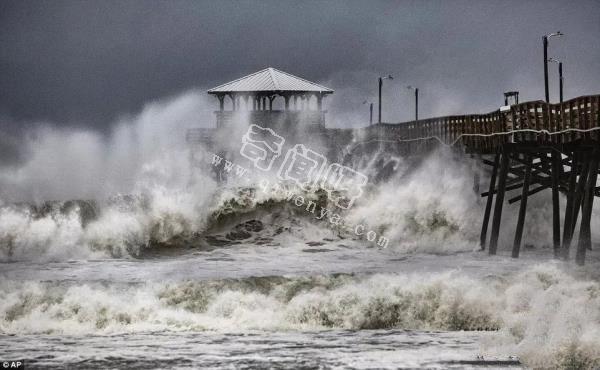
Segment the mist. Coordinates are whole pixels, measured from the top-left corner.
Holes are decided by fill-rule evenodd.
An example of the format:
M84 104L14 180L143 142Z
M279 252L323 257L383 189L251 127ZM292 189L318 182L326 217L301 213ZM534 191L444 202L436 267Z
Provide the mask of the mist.
M208 117L209 110L208 99L202 92L192 90L173 97L149 103L137 114L119 118L112 126L111 132L103 133L92 129L64 127L55 123L38 122L22 137L8 138L9 148L19 148L15 150L21 158L18 162L4 168L0 173L0 198L6 201L34 201L80 199L102 199L116 194L132 192L141 176L164 176L163 172L169 172L170 182L187 172L189 167L185 139L186 129L211 121ZM156 167L161 160L166 168Z

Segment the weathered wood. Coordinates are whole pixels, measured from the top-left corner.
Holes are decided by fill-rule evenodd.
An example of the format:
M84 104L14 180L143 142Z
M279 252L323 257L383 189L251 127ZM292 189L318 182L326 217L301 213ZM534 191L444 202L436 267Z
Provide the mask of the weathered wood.
M561 176L560 153L554 150L551 155L552 159L553 170L552 177L552 192L553 214L553 244L555 257L559 257L560 245L561 247L560 232L560 219L559 196L559 190L558 186L560 177Z
M530 196L534 195L535 194L551 187L551 185L549 184L544 184L546 185L542 185L529 191L527 195ZM521 200L522 199L522 195L518 195L513 198L509 199L508 203L511 204Z
M495 202L492 223L492 227L489 250L489 254L496 255L498 242L501 220L505 191L506 180L508 175L508 169L510 161L510 150L507 144L502 147L501 158L501 163L498 184L498 189Z
M591 161L589 157L583 157L582 167L576 189L573 204L573 214L571 224L571 233L573 236L577 222L579 213L582 206L587 178L589 174L590 163Z
M522 187L523 183L521 182L520 182L523 179L517 178L512 181L512 182L520 181L518 182L518 183L510 185L510 186L507 185L505 189L505 191L508 191L518 189ZM490 193L491 192L484 192L480 194L483 197L487 197ZM496 191L495 190L491 193L493 194L495 194Z
M497 176L500 157L500 151L498 151L495 156L494 159L491 177L490 176L490 181L488 193L488 197L486 203L486 207L484 213L480 237L480 244L481 250L485 250L486 245L487 233L491 209L492 204L495 191L496 179Z
M585 262L586 251L591 247L591 218L594 196L594 190L597 178L598 166L598 156L595 152L589 167L585 190L585 197L584 206L582 210L582 216L580 228L580 232L578 246L576 256L576 263L582 266Z
M513 253L519 255L528 198L536 193L549 189L552 193L552 206L553 248L555 254L568 258L580 212L587 219L594 196L600 196L600 187L588 187L588 183L597 177L597 161L591 166L592 153L600 138L600 132L588 133L573 132L554 135L527 132L510 134L514 130L527 129L557 131L574 128L587 129L600 127L600 95L580 97L566 101L562 104L549 104L539 101L512 105L509 112L496 111L486 114L441 117L409 122L397 125L398 130L393 131L394 137L406 139L436 136L444 143L451 144L457 140L457 147L464 147L468 153L477 155L494 154L494 161L484 160L485 164L492 165L492 174L488 191L480 194L487 197L480 238L481 249L489 248L489 254L496 254L504 202L507 198L510 204L521 200ZM434 139L426 142L414 141L403 143L400 152L407 155L421 154L433 149L436 144ZM559 192L565 193L567 201L564 211L564 222L561 226ZM377 125L366 130L380 130L379 138L389 137L389 125ZM591 242L580 236L586 236L587 220L579 231L581 243L590 248ZM484 137L470 137L471 134L494 135ZM491 235L488 241L490 217L492 218ZM510 133L507 135L496 135L498 133Z
M519 254L523 231L526 212L527 202L527 197L531 175L531 165L526 167L523 182L522 192L522 196L516 230L512 253L512 258L518 258ZM531 155L527 154L525 161L530 165L532 161Z
M575 194L577 183L577 177L579 157L579 153L573 152L571 156L572 160L570 167L570 171L568 183L567 198L564 221L563 231L562 254L563 259L569 259L569 251L573 232L574 206Z

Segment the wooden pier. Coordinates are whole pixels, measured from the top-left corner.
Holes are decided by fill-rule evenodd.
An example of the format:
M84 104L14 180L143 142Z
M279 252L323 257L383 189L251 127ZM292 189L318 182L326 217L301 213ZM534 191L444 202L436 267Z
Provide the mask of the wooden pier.
M416 154L430 150L441 143L462 148L467 152L482 158L483 162L492 168L489 189L481 195L487 198L482 225L480 243L482 249L488 248L489 254L496 254L497 250L504 204L519 203L519 211L512 252L512 257L519 257L522 237L526 217L528 196L547 190L552 191L552 219L554 256L568 260L573 239L578 235L575 259L577 264L584 264L586 251L591 249L591 220L594 198L600 195L600 187L596 186L600 160L600 95L577 97L561 104L549 104L542 101L529 102L513 105L503 113L499 110L487 114L440 117L397 124L382 124L362 129L366 141L379 139L396 142L403 154ZM565 194L567 200L563 215L564 223L561 230L561 215L559 193ZM490 218L491 230L488 241ZM576 229L578 219L580 227Z
M487 198L481 231L481 247L493 255L497 252L503 209L505 204L519 203L519 211L512 252L513 257L519 257L529 197L543 191L551 191L553 214L552 220L554 253L557 258L569 258L571 246L578 235L575 259L578 264L584 264L586 252L591 248L590 224L594 198L600 195L600 188L596 186L600 160L600 95L578 97L560 104L549 104L543 101L525 102L486 114L476 114L440 117L400 123L382 123L358 129L328 129L320 122L310 125L315 130L305 130L312 135L320 135L336 155L343 151L347 155L383 150L401 156L423 155L441 144L453 146L480 159L492 169L489 189L481 195ZM188 132L188 141L207 144L210 135L201 129L193 129ZM561 229L560 193L565 194L567 201L562 214L564 222ZM272 114L267 109L259 114Z

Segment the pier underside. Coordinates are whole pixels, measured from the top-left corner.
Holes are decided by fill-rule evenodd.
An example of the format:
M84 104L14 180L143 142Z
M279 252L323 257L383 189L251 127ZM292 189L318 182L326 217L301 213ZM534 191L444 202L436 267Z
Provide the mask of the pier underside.
M591 228L590 223L594 198L600 195L600 187L596 186L600 160L600 141L583 139L562 144L531 142L505 143L499 146L493 160L484 160L484 163L492 167L492 172L488 191L481 194L487 199L481 232L480 242L482 249L488 248L489 254L496 254L500 230L503 207L508 197L508 204L519 203L519 211L512 252L513 258L519 256L527 208L528 197L543 191L552 191L552 218L554 257L566 259L570 258L570 250L576 235L578 235L575 259L581 266L585 260L586 251L591 249ZM561 229L561 211L559 203L559 193L565 194L567 200L562 218L564 222ZM491 218L491 234L487 245L488 227ZM579 220L579 229L575 228Z

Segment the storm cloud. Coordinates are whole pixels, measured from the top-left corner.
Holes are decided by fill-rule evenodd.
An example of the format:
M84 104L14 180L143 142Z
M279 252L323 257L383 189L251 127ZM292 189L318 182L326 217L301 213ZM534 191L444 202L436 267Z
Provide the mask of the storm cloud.
M384 85L384 116L386 121L397 122L413 118L412 94L404 87L409 84L420 87L420 116L492 111L501 104L503 91L520 90L522 101L541 99L543 95L541 35L561 29L566 37L551 40L550 55L565 61L566 98L599 92L600 83L600 3L596 1L225 1L15 1L0 2L0 124L14 135L27 122L45 121L60 126L81 126L104 131L121 116L139 111L145 103L195 88L205 89L266 67L271 66L324 84L337 91L328 101L331 122L337 125L355 125L368 122L368 110L362 101L376 101L377 76L391 73L395 78ZM552 98L557 100L555 68L551 64Z

